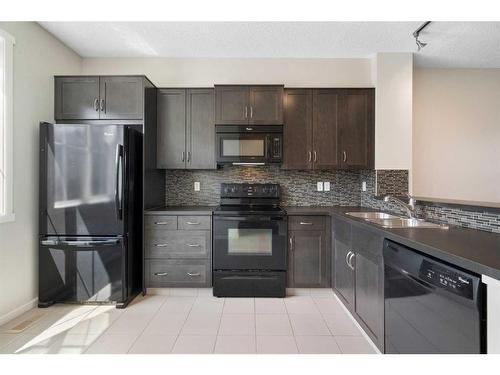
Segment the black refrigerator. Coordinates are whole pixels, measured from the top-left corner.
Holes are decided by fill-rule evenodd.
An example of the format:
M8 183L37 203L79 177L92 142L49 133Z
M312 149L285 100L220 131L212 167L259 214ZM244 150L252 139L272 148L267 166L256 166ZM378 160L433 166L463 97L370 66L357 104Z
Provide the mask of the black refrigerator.
M142 201L143 137L141 126L100 124L55 124L40 122L40 133L39 220L39 307L46 307L59 302L84 303L116 303L117 307L125 307L142 289Z

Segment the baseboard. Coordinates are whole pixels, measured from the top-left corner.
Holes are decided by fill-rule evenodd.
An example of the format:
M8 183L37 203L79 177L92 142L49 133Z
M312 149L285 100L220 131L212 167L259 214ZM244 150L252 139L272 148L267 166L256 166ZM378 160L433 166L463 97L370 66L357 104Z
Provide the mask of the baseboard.
M1 316L0 317L0 325L2 325L21 315L26 312L36 307L38 302L38 298L34 298L34 299L23 305L18 307L11 311Z
M337 295L338 294L334 293L334 296L340 304L341 306L348 315L357 328L361 331L362 335L366 338L369 343L373 348L376 352L378 354L383 354L370 337L352 315L352 314L343 303Z

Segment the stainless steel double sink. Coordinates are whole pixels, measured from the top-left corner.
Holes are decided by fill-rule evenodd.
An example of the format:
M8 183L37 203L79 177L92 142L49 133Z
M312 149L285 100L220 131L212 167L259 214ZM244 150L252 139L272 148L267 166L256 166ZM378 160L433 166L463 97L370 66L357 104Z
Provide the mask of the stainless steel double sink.
M381 212L348 212L345 214L355 217L360 218L384 228L429 228L448 229L449 227L442 224L438 224L419 219L413 218L407 218Z

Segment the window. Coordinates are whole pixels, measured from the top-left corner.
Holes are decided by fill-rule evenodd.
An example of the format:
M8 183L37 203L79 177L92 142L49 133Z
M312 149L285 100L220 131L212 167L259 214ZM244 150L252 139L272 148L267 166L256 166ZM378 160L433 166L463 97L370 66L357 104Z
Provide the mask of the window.
M0 222L14 221L13 202L13 49L14 39L8 34L0 30Z

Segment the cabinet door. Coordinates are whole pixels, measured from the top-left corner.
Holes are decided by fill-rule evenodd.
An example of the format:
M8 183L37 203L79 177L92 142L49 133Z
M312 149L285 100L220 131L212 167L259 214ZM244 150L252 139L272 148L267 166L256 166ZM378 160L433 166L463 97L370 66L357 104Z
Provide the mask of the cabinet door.
M249 124L260 125L276 125L283 124L283 86L251 86L249 90L250 107L249 118Z
M143 119L143 108L144 94L142 77L126 77L128 76L114 77L100 77L100 119Z
M216 106L216 124L236 125L239 124L247 124L250 115L249 100L249 91L248 86L215 86Z
M313 90L313 165L314 169L332 169L339 167L338 156L338 90Z
M334 259L335 268L334 272L335 282L335 290L339 293L348 309L354 311L354 273L346 261L351 250L349 246L343 242L334 239L334 253L335 261Z
M325 231L291 231L290 236L291 240L290 244L289 287L328 287L330 283L330 271L329 267L330 262Z
M339 98L340 157L342 166L346 168L374 168L374 162L374 89L344 89Z
M163 89L158 91L157 120L158 133L157 154L157 167L165 169L184 169L186 165L186 160L185 143L186 138L185 134L186 130L186 90L182 89Z
M356 252L355 261L353 261L355 268L355 299L355 311L364 326L365 330L377 344L377 345L383 352L383 338L384 316L383 277L383 258L375 256L369 253Z
M187 151L186 164L188 169L215 169L215 140L214 117L214 89L187 89L187 103L186 107L187 119Z
M284 154L282 167L285 169L310 169L312 166L312 90L306 89L287 89L285 92L285 102L284 125L283 129L284 137Z
M95 76L93 77L55 77L55 120L76 120L99 119L99 77Z

